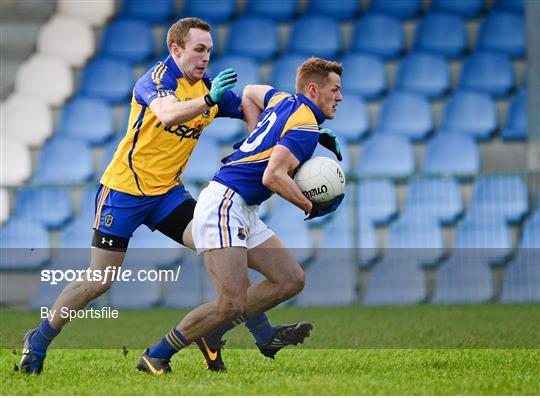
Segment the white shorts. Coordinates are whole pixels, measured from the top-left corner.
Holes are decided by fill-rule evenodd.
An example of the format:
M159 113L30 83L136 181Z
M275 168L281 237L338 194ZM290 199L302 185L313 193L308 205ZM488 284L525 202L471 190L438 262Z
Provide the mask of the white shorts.
M270 238L275 234L259 218L257 205L248 206L242 198L236 192L217 182L213 181L200 193L194 212L192 231L195 247L199 255L205 251L218 248L235 247L244 247L249 250L256 247Z

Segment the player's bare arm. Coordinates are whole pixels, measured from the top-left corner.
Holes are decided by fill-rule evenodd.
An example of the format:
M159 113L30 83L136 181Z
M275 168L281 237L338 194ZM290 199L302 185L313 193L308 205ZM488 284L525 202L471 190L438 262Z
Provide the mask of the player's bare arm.
M269 189L301 209L307 213L310 213L312 208L312 202L306 198L291 176L299 164L298 160L287 147L277 144L273 151L266 169L263 175L262 183Z
M266 94L273 87L266 85L247 85L244 89L242 100L242 107L249 133L255 128L261 113L264 109L264 98Z
M189 121L201 114L210 108L206 103L203 96L189 101L181 102L173 95L160 98L157 98L150 103L150 109L166 128Z

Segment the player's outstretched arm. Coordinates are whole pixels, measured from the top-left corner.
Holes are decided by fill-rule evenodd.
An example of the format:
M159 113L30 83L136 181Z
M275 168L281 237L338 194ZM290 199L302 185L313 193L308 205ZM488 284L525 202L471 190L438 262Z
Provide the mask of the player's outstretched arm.
M298 160L287 147L277 144L273 151L268 164L263 175L262 183L269 189L301 209L306 213L310 213L312 209L312 203L302 192L291 176L299 164Z
M244 89L242 99L242 108L247 126L249 132L253 131L258 121L260 115L264 109L264 99L266 95L273 87L266 85L247 85Z

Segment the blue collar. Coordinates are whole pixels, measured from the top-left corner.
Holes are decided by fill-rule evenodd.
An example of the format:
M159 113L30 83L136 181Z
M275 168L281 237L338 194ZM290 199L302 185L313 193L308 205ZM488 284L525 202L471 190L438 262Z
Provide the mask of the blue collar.
M181 78L184 76L174 60L170 54L165 60L164 63L173 74L175 78ZM208 84L206 81L210 82L209 81L209 76L205 73L201 79L206 80L204 84Z
M319 125L323 123L326 119L326 118L323 113L319 110L315 104L305 96L299 93L296 93L297 98L303 103L307 105L311 110L314 113L316 120Z

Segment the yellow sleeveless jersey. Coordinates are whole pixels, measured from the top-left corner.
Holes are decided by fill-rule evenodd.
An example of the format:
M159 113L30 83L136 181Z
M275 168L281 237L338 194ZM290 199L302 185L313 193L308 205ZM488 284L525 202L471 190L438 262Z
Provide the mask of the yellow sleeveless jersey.
M149 108L149 104L156 98L173 95L180 101L186 101L206 95L210 91L211 83L206 73L201 80L192 85L185 79L170 55L165 61L159 62L138 80L133 91L128 126L126 134L119 144L112 160L101 179L102 184L114 190L138 196L151 196L164 194L177 185L181 184L181 176L197 143L203 129L216 117L244 118L241 108L241 99L231 91L227 92L216 106L187 122L166 128L157 118Z

